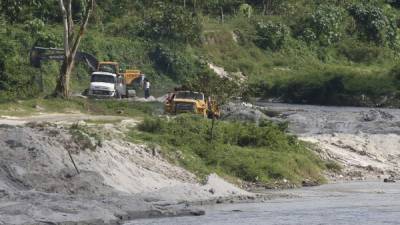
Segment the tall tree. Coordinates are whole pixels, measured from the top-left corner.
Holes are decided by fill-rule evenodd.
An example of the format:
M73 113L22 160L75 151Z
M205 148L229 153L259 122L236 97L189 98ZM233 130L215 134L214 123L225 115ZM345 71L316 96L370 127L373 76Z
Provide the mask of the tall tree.
M61 67L59 77L55 91L55 95L58 97L68 98L70 93L69 86L70 79L71 73L74 67L74 60L82 38L86 30L89 19L94 7L95 0L84 0L83 15L80 25L79 31L77 34L74 29L74 22L72 8L72 0L58 0L62 15L63 24L64 28L64 37L63 41L64 45L64 60Z

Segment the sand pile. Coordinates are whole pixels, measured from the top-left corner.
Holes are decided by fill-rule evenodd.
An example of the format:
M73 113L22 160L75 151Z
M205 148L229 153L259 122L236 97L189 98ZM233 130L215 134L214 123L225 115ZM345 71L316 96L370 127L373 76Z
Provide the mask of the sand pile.
M95 147L83 149L81 140L71 134L68 124L61 124L37 123L15 126L16 118L7 124L15 125L0 125L0 224L63 224L67 221L78 222L86 222L83 224L113 224L123 220L146 217L202 214L199 210L188 207L184 202L206 201L214 198L236 196L247 193L221 180L216 182L218 176L211 176L210 181L207 185L200 185L194 175L183 169L173 165L164 160L156 147L150 148L144 145L134 144L115 138L119 135L111 135L111 138L92 143ZM106 124L101 130L105 132L112 132L114 126ZM69 156L69 150L81 174L76 171ZM126 129L127 123L122 121L124 129Z

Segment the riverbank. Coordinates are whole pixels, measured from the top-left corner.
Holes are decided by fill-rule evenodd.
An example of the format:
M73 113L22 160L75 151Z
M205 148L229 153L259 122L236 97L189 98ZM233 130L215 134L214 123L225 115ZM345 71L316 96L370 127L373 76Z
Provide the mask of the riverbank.
M196 207L199 205L226 202L251 201L268 197L253 194L236 187L213 173L202 182L197 179L195 175L166 161L157 149L143 144L135 144L125 141L122 134L135 125L138 121L124 117L60 114L44 114L22 118L4 118L0 120L0 180L0 224L120 224L124 221L140 218L144 218L193 215L203 215L204 211ZM94 130L100 131L95 134L90 132Z
M324 160L331 160L339 163L342 168L342 172L327 174L330 181L351 180L382 180L387 177L393 176L398 180L400 173L400 129L399 125L400 121L400 109L375 108L353 107L336 107L303 105L281 104L259 102L257 110L267 112L269 119L288 122L288 131L298 136L302 140L313 144L315 152L321 156Z
M280 199L289 200L298 196L297 190L285 191L265 191L265 186L258 190L260 194L250 193L235 186L214 174L202 180L190 172L167 161L159 146L127 141L127 133L132 138L132 130L140 121L131 117L117 116L88 115L83 113L69 113L47 114L41 111L40 115L33 115L22 117L1 117L0 122L0 189L0 224L119 224L129 220L144 218L197 215L204 215L204 206L225 203L268 202ZM250 119L257 124L264 119L281 122L288 122L288 131L305 141L313 143L309 147L326 160L340 163L341 169L333 173L325 173L330 182L339 182L345 180L380 180L391 175L398 176L400 155L398 148L400 129L397 125L400 120L399 110L344 107L327 107L260 103L259 106L241 104L241 109L230 111L241 115L228 115L225 119ZM315 185L312 181L303 186ZM276 187L285 187L277 183ZM73 157L73 163L68 153ZM79 172L74 168L74 162ZM250 185L245 188L255 188Z

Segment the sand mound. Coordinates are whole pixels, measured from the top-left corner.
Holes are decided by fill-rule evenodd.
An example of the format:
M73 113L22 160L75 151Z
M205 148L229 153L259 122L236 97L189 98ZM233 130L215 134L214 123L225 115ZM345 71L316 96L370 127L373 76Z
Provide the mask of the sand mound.
M73 136L67 125L60 125L35 123L21 126L5 125L0 125L0 224L44 224L71 221L85 221L85 224L108 224L125 219L143 217L167 215L187 215L200 213L179 204L181 202L205 201L215 197L235 196L247 193L227 183L213 175L207 185L203 186L198 183L196 177L189 172L181 168L170 164L161 157L157 148L150 148L144 145L133 144L119 139L111 138L119 135L112 135L98 143L91 143L96 148L82 149L82 140ZM71 152L80 173L79 175L75 169L67 151ZM108 133L113 131L113 126L105 125L101 130ZM127 122L121 122L125 128ZM214 187L215 193L209 192Z

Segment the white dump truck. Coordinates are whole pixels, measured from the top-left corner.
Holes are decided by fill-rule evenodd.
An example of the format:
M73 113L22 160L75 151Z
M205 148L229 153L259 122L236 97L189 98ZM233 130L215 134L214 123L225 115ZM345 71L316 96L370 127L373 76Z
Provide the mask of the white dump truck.
M124 73L118 74L107 72L96 72L92 73L90 86L88 94L90 97L101 98L115 98L130 97L134 97L136 93L134 89L135 85L139 87L140 80L139 75L140 77L140 71L132 71L132 70Z

